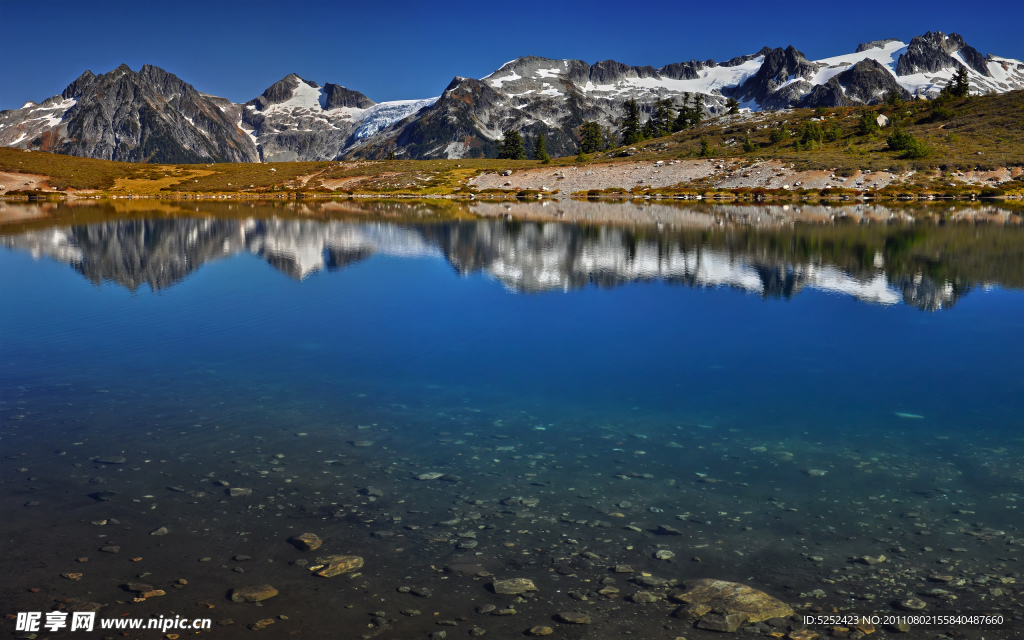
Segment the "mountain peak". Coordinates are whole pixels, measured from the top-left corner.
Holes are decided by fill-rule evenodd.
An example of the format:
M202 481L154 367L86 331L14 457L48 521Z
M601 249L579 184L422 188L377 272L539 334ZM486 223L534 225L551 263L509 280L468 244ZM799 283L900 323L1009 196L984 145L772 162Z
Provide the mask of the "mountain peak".
M897 42L901 42L901 40L893 38L875 40L859 44L855 52L859 53L871 50L876 48L880 49L891 43Z
M966 65L983 76L990 77L991 73L988 67L986 57L965 42L959 34L953 33L947 35L941 31L929 32L921 36L915 36L911 41L905 53L900 55L896 68L896 75L903 76L924 73L935 73L943 69L955 69Z

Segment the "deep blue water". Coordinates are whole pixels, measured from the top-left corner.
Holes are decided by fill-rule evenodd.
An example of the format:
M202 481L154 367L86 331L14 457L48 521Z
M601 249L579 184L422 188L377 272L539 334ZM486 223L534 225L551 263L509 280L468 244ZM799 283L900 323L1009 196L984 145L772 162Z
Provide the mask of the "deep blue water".
M783 578L780 568L808 553L781 539L837 540L835 564L858 552L877 552L878 543L857 549L859 535L887 540L885 550L917 530L887 520L914 508L932 514L938 529L998 530L1012 540L1022 534L1024 426L1024 292L997 282L974 283L939 306L909 295L886 305L811 284L777 295L755 287L696 285L673 278L648 277L537 287L507 275L532 259L520 251L492 255L475 268L442 241L429 250L364 252L345 264L300 275L265 249L234 250L196 262L164 283L125 286L139 272L126 257L97 268L88 251L108 256L138 241L128 220L118 238L97 248L83 240L99 228L72 230L78 247L93 247L74 261L32 257L22 235L0 250L0 416L5 459L4 504L10 527L38 514L90 513L88 472L66 469L62 455L81 461L116 452L179 465L112 490L135 496L154 491L268 465L257 460L280 449L300 470L310 500L330 488L323 476L338 457L356 456L347 486L384 485L437 519L441 494L415 496L422 485L395 476L440 466L462 477L458 494L503 499L521 479L552 474L542 490L555 518L573 511L577 493L623 512L643 529L664 522L688 522L687 547L718 537L745 550L739 556L704 551L699 575L757 579L765 587L807 592L819 584L815 570ZM210 512L176 514L180 522L202 522L214 532L258 528L244 513L213 524ZM146 270L169 272L156 228L147 233ZM759 519L749 535L723 518L715 531L699 531L725 513ZM975 571L992 571L1004 549L974 549ZM905 561L924 570L933 564L931 546L912 548ZM658 484L624 483L614 474L650 472ZM873 533L868 502L888 503ZM763 504L798 505L791 522ZM36 494L47 497L29 516L19 505ZM834 267L856 282L879 275ZM635 514L616 506L625 499L642 504ZM500 436L515 444L503 450L486 438ZM403 231L429 238L444 234L407 227ZM757 259L734 254L736 269ZM982 544L958 538L935 546ZM350 447L367 436L377 448ZM367 222L345 228L366 231Z
M951 310L929 313L910 306L868 304L843 295L810 290L784 301L724 288L696 289L657 282L626 284L609 290L592 287L565 292L513 293L481 272L458 277L443 258L373 257L339 271L293 281L254 256L242 254L207 264L173 287L155 292L146 287L134 292L110 282L95 286L63 265L7 249L0 256L4 360L4 386L75 381L139 394L167 384L172 400L174 385L203 379L236 397L283 386L294 399L327 403L354 392L399 395L412 402L440 393L471 402L530 407L548 422L579 416L649 421L653 425L691 423L745 429L839 433L848 428L907 428L897 411L926 416L918 428L954 432L966 429L1015 433L1021 423L1024 293L998 288L971 292Z

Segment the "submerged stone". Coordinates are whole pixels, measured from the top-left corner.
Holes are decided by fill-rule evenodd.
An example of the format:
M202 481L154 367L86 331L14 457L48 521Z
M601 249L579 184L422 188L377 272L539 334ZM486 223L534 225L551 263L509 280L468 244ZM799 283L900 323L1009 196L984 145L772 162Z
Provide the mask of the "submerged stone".
M496 580L491 584L495 593L503 595L518 595L530 591L538 591L531 579L519 578L512 578L514 579Z
M696 625L698 628L722 632L735 632L748 618L747 614L743 613L733 613L725 614L709 613L699 619Z
M339 575L356 571L364 566L364 562L363 558L353 555L331 555L315 559L317 564L321 566L316 572L316 575L323 577L333 577Z
M241 587L234 589L231 594L231 600L235 602L240 602L253 603L262 601L278 595L279 591L268 584L257 585Z
M94 462L102 464L122 464L126 463L127 459L123 456L113 455L115 456L100 456L92 459Z
M744 614L748 622L755 623L774 618L793 616L794 610L783 602L761 591L742 584L712 579L702 579L686 582L687 591L673 597L684 604L705 606L723 616L734 614Z
M303 534L290 538L289 542L298 548L305 551L316 550L322 545L322 541L316 534L310 533L303 533Z
M581 612L570 611L566 612L561 612L557 614L556 619L561 622L569 624L590 624L591 620L590 616Z

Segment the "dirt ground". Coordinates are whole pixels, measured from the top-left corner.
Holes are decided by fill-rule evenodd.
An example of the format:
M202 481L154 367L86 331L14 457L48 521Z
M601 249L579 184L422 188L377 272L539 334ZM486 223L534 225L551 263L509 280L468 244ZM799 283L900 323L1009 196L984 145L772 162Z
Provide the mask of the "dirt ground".
M758 162L748 165L736 159L703 159L699 160L677 160L661 163L647 161L641 162L611 163L568 167L545 167L515 171L507 176L497 173L485 173L473 178L470 183L480 189L488 189L557 191L563 195L585 190L616 188L687 186L697 180L705 180L704 186L727 188L807 189L838 188L873 189L908 181L916 175L914 171L898 174L886 172L857 171L852 176L842 177L828 171L795 171L784 163L776 160ZM951 180L971 184L998 184L1012 179L1022 173L1021 167L1003 168L992 171L957 172L950 174Z
M46 182L47 176L40 175L9 172L0 172L0 195L6 194L7 192L17 190L33 190L37 188L49 189L49 185Z

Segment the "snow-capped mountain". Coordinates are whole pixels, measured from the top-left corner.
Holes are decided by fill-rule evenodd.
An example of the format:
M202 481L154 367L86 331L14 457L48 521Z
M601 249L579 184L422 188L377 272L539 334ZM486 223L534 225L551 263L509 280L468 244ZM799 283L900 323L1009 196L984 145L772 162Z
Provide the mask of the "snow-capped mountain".
M0 112L0 145L39 150L101 159L140 162L249 162L259 160L256 150L247 136L232 121L230 103L201 93L172 74L148 64L135 73L125 64L98 77L88 70L66 88L61 95L51 97L40 104L28 103L20 109Z
M240 111L238 126L253 140L263 161L332 160L394 122L402 119L433 103L436 99L392 101L378 104L358 92L328 82L322 87L295 74L290 74L270 87L259 97L245 104Z
M136 73L124 65L100 77L87 72L56 97L0 113L0 145L108 159L159 162L331 160L355 157L459 158L495 156L503 131L512 128L532 137L543 131L554 156L576 153L579 127L586 120L614 129L622 119L625 100L635 99L648 114L658 99L669 99L678 105L699 93L709 114L720 113L730 97L751 110L870 104L894 91L906 98L935 96L960 69L966 69L973 93L1024 90L1024 61L979 53L958 35L930 32L906 42L892 39L862 43L853 53L811 61L795 48L767 48L723 62L690 60L660 67L632 66L609 60L591 64L578 60L554 60L529 56L515 59L482 79L456 77L438 98L375 103L362 93L331 83L322 86L291 73L245 105L199 92L170 73L148 65Z

